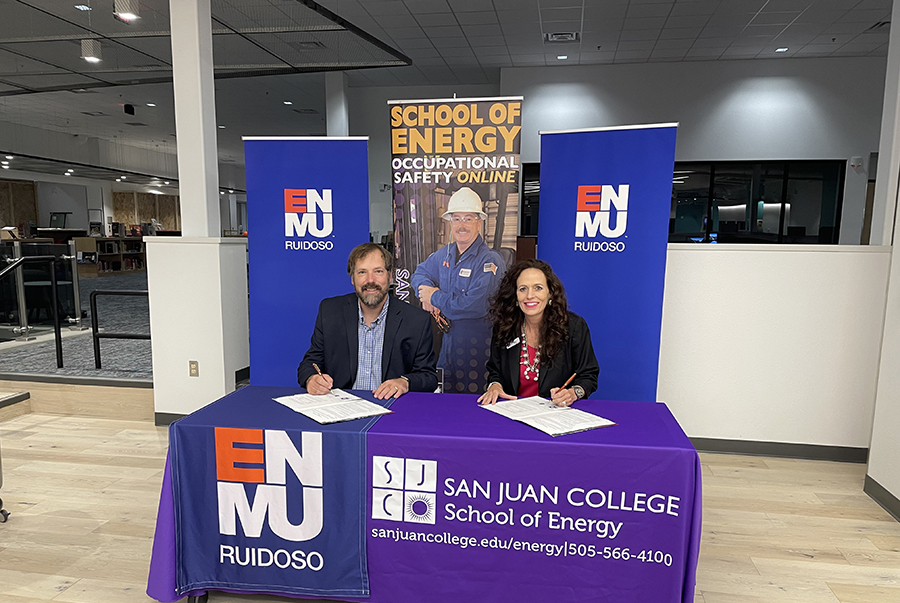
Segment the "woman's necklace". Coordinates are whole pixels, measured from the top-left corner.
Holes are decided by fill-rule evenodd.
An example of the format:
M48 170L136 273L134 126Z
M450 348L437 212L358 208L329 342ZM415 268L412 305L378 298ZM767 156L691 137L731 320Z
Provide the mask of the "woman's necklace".
M530 379L534 381L538 381L538 375L540 364L540 359L541 355L540 348L538 345L533 362L529 362L528 348L524 324L523 325L521 335L521 363L525 366L524 375L526 380Z

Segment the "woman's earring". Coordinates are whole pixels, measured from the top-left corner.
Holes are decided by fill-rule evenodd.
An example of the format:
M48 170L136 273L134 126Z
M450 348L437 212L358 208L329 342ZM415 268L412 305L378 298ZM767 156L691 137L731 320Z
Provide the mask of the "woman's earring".
M549 298L548 301L548 305L551 305L552 303L552 298Z

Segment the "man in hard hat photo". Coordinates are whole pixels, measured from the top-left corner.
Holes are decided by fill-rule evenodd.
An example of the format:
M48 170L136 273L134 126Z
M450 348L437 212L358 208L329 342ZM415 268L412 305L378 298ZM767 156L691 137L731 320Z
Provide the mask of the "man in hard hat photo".
M449 330L443 336L437 367L444 370L444 391L448 393L474 393L483 391L485 384L485 365L488 359L491 335L491 325L487 315L490 296L496 291L507 268L500 254L487 246L481 234L484 221L487 217L483 210L481 197L469 187L463 187L452 194L442 219L451 223L451 242L433 253L416 268L410 283L425 310L430 312L445 326L440 314L449 319Z

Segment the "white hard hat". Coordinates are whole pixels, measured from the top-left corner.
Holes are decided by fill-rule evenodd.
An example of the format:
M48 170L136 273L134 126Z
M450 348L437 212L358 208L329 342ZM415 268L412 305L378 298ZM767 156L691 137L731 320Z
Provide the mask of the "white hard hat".
M482 220L486 220L487 216L482 210L482 201L479 195L469 187L463 187L454 193L450 198L447 211L441 216L444 220L449 221L453 213L460 212L477 213Z

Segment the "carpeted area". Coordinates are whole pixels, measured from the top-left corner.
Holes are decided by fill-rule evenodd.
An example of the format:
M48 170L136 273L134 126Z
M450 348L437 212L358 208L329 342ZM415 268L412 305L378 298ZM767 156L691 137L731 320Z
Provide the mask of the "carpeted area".
M63 328L63 352L64 368L56 369L55 343L51 333L49 337L26 345L0 344L0 373L22 373L48 375L152 380L151 344L149 340L100 340L102 369L95 369L91 331L89 295L93 290L147 290L147 277L145 271L111 276L80 279L81 308L89 314L83 322L87 330L76 333ZM125 333L150 333L149 309L147 297L116 297L98 296L99 328L108 332Z

